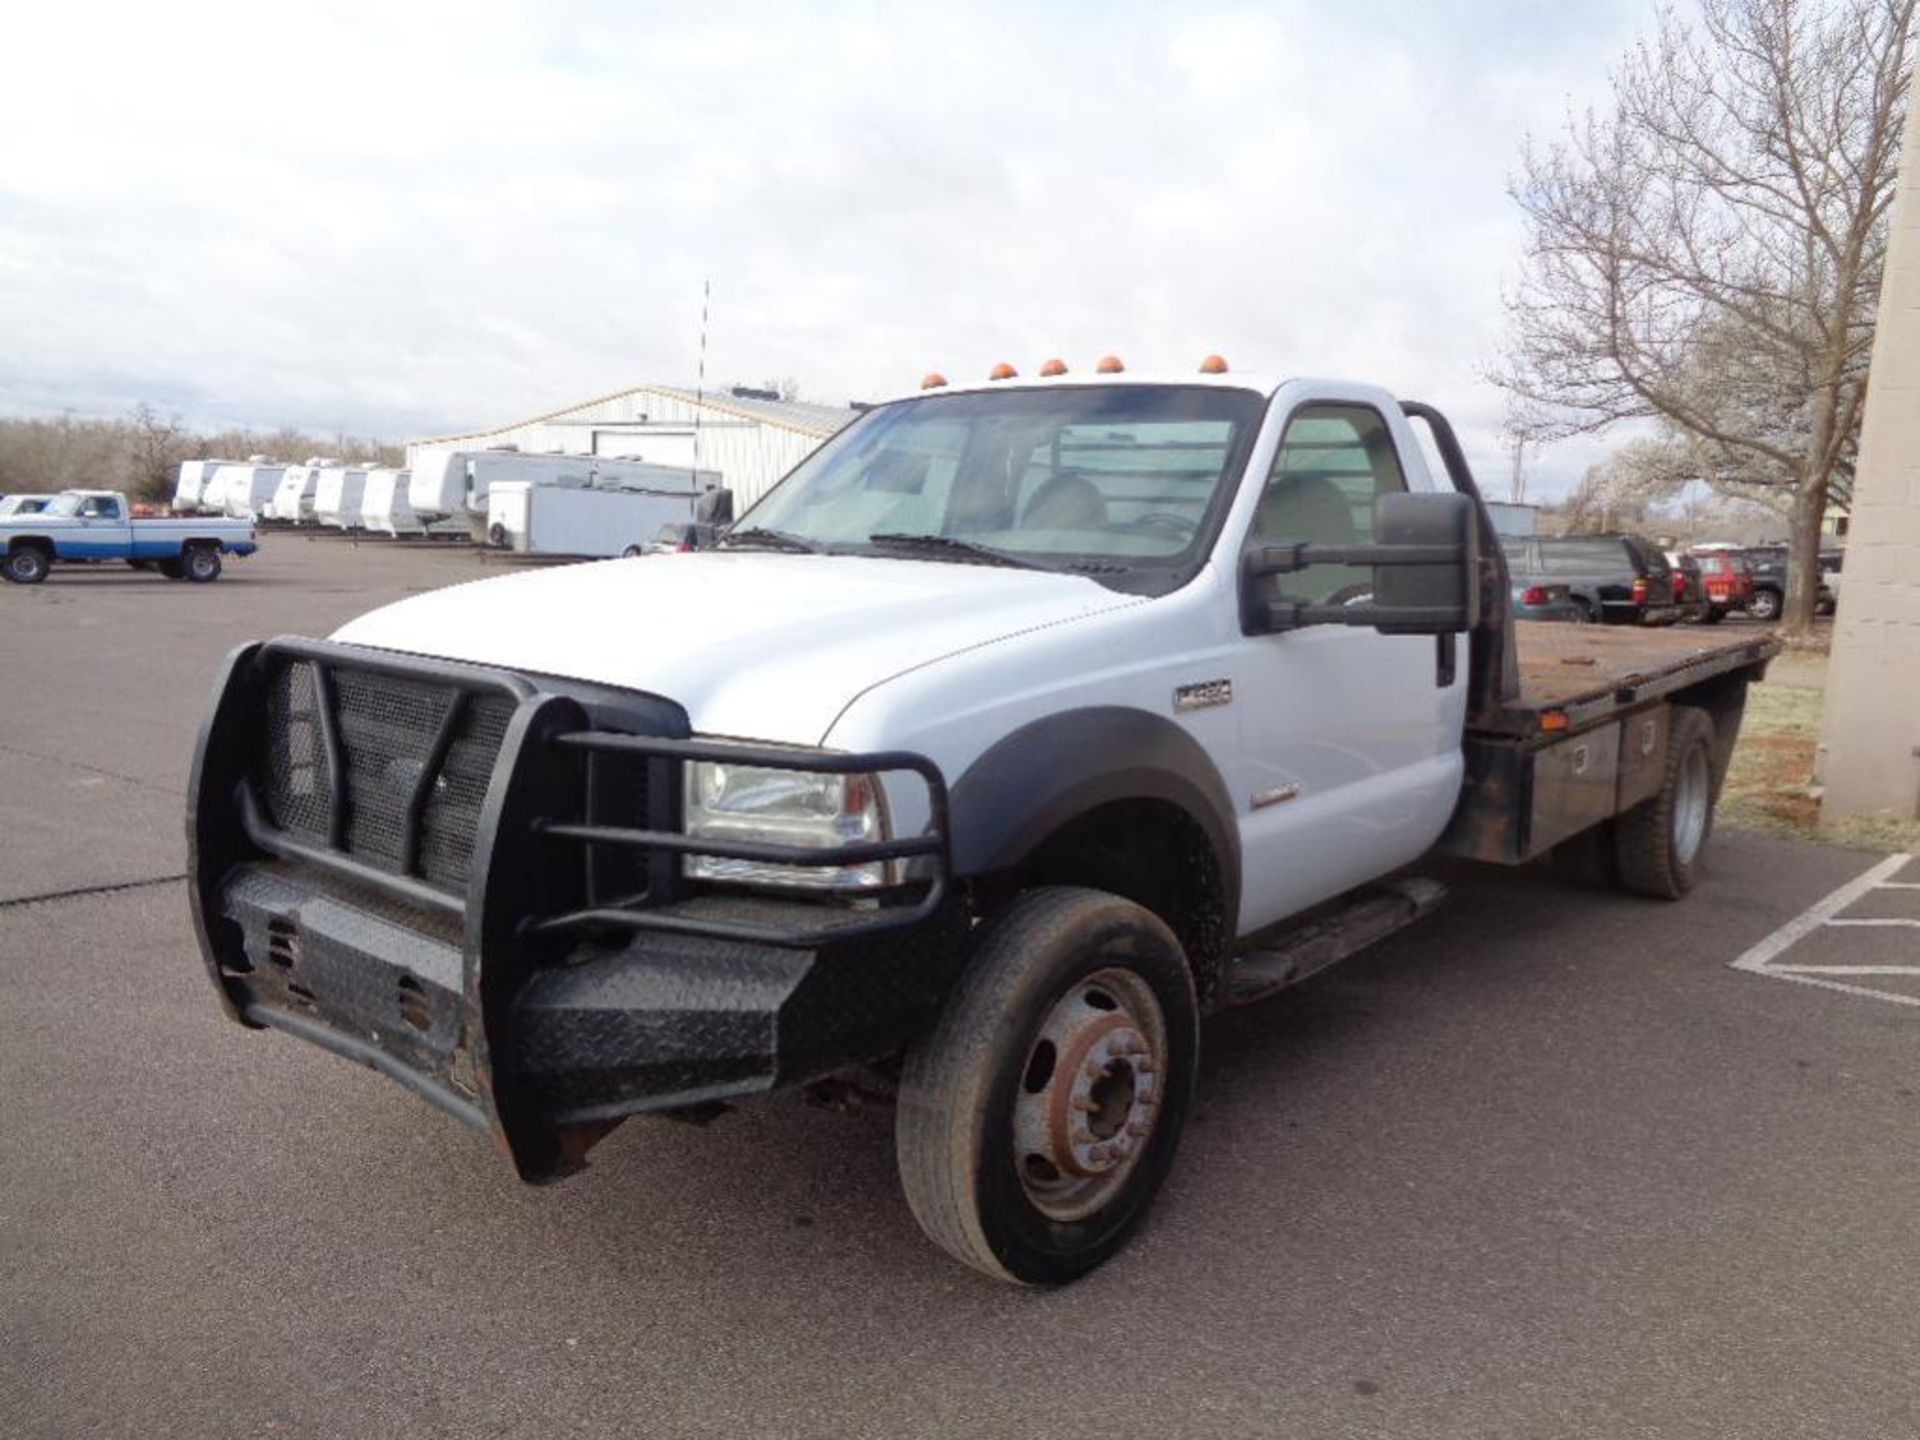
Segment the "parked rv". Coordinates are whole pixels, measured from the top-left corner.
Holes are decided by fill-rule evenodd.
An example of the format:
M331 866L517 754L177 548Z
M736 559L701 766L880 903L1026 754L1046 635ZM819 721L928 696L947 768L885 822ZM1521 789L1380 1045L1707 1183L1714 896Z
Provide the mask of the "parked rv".
M288 466L264 513L266 519L297 525L314 523L314 505L319 478L323 471L340 466L340 461L311 458L305 464Z
M361 509L368 471L357 466L324 469L316 481L313 511L315 522L320 525L345 530L357 529L361 523Z
M174 512L190 514L199 512L203 503L206 486L220 466L234 462L217 459L196 459L182 462L172 505Z
M397 538L403 535L420 535L424 527L409 503L409 471L390 467L377 467L368 469L361 505L360 525L363 529Z
M203 513L253 521L264 514L288 466L265 462L265 457L256 456L243 463L221 462L205 486L198 509Z

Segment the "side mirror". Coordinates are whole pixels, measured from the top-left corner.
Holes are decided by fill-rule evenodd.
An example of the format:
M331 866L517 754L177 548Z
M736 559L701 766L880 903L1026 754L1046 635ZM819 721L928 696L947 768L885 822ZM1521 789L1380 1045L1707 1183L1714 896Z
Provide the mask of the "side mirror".
M1390 493L1375 500L1375 544L1341 547L1255 537L1242 555L1242 629L1247 634L1274 633L1316 624L1367 626L1389 635L1450 635L1468 632L1480 610L1479 526L1474 501L1463 493ZM1296 573L1319 563L1372 566L1373 592L1370 601L1335 606L1266 597L1266 577Z
M696 522L723 528L732 523L734 516L734 499L732 490L723 486L702 492L695 501L694 514Z

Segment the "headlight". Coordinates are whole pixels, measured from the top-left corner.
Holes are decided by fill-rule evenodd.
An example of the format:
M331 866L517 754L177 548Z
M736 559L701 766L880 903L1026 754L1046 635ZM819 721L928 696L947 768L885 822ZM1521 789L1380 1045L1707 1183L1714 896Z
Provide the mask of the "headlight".
M889 838L890 829L881 790L872 776L823 774L714 762L692 762L686 767L685 828L689 836L719 841L760 843L819 849ZM898 861L836 867L791 866L689 854L684 871L690 878L794 887L859 891L896 884Z

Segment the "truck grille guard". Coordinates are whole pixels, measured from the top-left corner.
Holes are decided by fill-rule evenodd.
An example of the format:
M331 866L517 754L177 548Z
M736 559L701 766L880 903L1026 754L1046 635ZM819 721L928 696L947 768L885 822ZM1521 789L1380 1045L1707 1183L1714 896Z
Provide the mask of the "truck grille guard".
M247 842L266 854L450 917L464 917L476 895L433 883L420 872L426 809L464 715L481 697L502 697L528 716L546 717L566 696L541 691L519 674L297 638L281 638L241 652L256 672L278 661L310 665L314 679L314 710L328 793L326 837L320 841L278 825L262 802L258 775L241 777L233 793ZM918 836L823 847L701 839L680 831L575 820L543 809L521 825L523 835L581 847L608 846L674 856L701 856L799 868L836 868L903 859L929 861L925 876L856 897L882 901L873 909L842 909L810 896L804 898L831 918L816 926L774 926L702 919L673 913L652 893L565 909L525 921L527 934L549 936L601 928L632 931L650 930L801 948L913 926L939 911L950 890L948 792L937 765L911 752L835 753L636 734L591 728L567 729L550 724L511 726L495 762L494 786L515 784L525 767L511 742L515 729L553 756L615 754L671 763L719 762L829 775L913 773L927 785L929 830ZM348 793L352 769L339 717L338 674L341 670L429 683L452 692L406 794L398 862L385 867L358 857L346 843L353 811ZM490 793L488 811L516 809ZM235 656L222 689L230 688L242 656ZM884 903L914 890L921 893L909 903ZM583 776L576 795L591 794L591 779Z
M817 753L689 738L685 712L655 697L578 688L486 668L314 640L282 637L231 654L196 749L188 805L191 905L204 960L229 1016L248 1026L275 1026L373 1067L497 1138L527 1180L565 1174L618 1115L746 1092L822 1070L838 1046L861 1047L861 986L917 1014L935 993L934 937L954 928L948 795L939 767L916 753ZM821 848L697 838L679 829L681 767L699 760L827 774L915 774L927 788L929 821L922 835ZM688 855L817 868L912 860L903 883L860 893L854 905L811 894L779 897L684 881L680 860ZM703 1077L659 1050L654 1074L614 1065L689 1006L728 1031L732 1070ZM582 987L622 962L682 993L646 1021L619 1002L578 1033ZM740 975L763 996L733 1019Z

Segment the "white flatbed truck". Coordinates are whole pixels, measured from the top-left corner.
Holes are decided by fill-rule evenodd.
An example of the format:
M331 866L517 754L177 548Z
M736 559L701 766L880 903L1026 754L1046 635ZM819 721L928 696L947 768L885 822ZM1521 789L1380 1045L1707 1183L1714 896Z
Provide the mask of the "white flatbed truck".
M1747 687L1777 647L1771 638L1514 623L1501 546L1445 418L1372 385L1234 374L1215 364L1197 376L1101 374L931 390L873 408L810 456L709 551L535 571L409 598L354 620L328 640L276 639L233 654L203 732L189 795L192 911L210 979L233 1019L278 1028L380 1071L487 1134L530 1182L569 1174L612 1127L637 1114L701 1118L775 1088L856 1085L897 1094L897 1160L910 1209L941 1249L1000 1280L1058 1284L1119 1250L1175 1160L1208 1013L1294 984L1426 913L1440 887L1406 876L1432 855L1515 865L1550 854L1635 896L1679 898L1699 875ZM1414 427L1425 425L1444 464L1430 471Z

